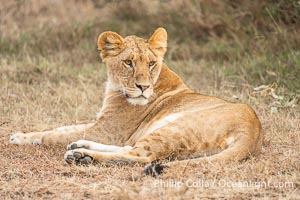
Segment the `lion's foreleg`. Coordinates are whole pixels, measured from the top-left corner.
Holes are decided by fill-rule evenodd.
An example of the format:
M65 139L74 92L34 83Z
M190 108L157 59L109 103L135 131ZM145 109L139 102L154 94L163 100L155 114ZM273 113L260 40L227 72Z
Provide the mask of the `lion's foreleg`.
M102 152L81 148L77 148L79 149L75 149L67 151L64 157L67 163L71 163L75 162L77 164L88 164L92 162L97 162L109 165L112 164L120 164L129 165L137 163L144 164L146 164L151 162L156 159L150 154L143 151L140 152L139 149L133 149L125 151L121 153L111 152Z
M67 148L68 150L72 150L80 148L88 149L90 150L102 152L107 152L122 153L127 152L133 148L130 146L123 146L123 147L112 145L107 145L86 140L78 140L78 141L70 143Z
M60 127L53 130L47 131L38 132L24 133L16 133L10 137L9 142L12 144L20 144L18 145L27 144L39 145L42 144L52 144L59 143L64 144L84 138L84 131L92 126L93 126L94 123L87 123L89 124L84 124Z

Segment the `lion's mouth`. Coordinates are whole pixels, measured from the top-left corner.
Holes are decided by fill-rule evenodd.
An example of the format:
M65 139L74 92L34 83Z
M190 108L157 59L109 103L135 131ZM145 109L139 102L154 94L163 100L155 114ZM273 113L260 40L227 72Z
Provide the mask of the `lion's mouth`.
M142 94L138 96L130 96L130 95L126 93L125 96L126 98L135 99L149 99L146 97Z

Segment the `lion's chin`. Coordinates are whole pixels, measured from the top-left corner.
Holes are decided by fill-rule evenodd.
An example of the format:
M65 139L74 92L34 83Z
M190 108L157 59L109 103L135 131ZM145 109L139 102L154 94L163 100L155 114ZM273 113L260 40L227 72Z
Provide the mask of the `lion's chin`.
M143 106L149 103L149 100L143 96L138 96L140 97L132 98L127 98L127 100L130 104L135 105L139 105Z

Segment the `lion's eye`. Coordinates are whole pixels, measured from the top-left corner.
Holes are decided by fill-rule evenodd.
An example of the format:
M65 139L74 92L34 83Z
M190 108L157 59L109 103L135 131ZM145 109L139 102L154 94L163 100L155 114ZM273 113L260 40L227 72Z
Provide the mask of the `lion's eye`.
M153 67L156 63L155 61L152 61L149 63L149 67Z
M125 65L130 67L134 66L132 64L132 61L130 60L124 60Z

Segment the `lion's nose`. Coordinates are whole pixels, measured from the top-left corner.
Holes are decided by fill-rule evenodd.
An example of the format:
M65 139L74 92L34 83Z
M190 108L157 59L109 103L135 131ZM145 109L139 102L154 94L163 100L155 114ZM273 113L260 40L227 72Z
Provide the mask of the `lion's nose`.
M135 83L135 86L141 90L143 92L151 86L149 85L143 85Z

